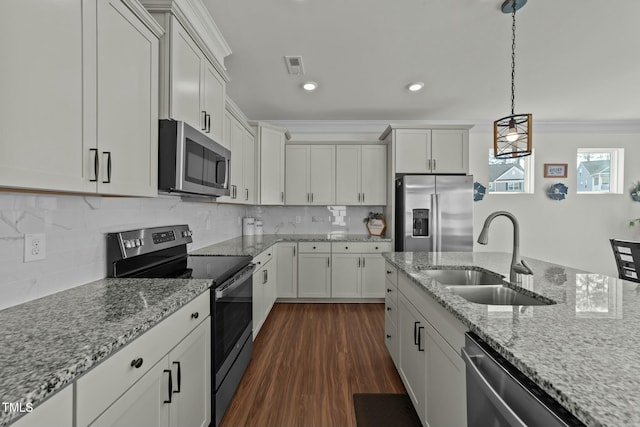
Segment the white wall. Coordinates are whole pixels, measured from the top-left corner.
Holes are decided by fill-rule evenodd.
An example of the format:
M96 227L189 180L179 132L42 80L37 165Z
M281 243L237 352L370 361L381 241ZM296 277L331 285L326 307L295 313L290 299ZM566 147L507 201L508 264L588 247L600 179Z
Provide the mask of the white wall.
M630 219L640 217L640 203L632 201L628 191L632 184L640 180L640 133L616 133L612 130L591 132L548 130L537 131L534 122L533 143L535 158L535 169L534 194L487 194L482 201L474 203L474 234L479 234L485 218L492 212L502 209L511 212L519 219L521 236L521 254L590 271L617 276L617 271L608 238L619 238L640 240L640 227L631 230L628 225ZM624 194L576 194L576 148L603 148L624 148L625 155ZM476 181L488 187L487 155L492 146L493 133L472 129L470 135L470 173L474 175ZM512 244L511 222L506 218L497 218L491 225L488 246L475 244L474 251L510 251ZM543 163L565 163L569 165L567 178L543 178ZM549 186L561 181L569 187L566 200L556 201L547 197L546 192Z

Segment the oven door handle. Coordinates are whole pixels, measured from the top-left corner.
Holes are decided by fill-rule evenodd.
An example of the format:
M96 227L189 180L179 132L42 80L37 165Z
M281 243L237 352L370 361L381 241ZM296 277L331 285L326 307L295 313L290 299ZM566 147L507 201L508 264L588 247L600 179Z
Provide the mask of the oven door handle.
M244 283L247 279L251 277L256 266L251 262L240 275L236 276L228 281L228 282L232 281L232 283L224 284L215 290L215 301L225 297L226 296Z

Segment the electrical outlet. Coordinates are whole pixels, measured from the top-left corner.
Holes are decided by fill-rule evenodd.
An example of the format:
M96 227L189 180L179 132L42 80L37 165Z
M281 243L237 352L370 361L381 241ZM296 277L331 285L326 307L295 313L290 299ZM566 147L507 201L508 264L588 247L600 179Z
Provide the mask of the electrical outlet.
M302 222L302 217L300 216L296 216L295 219L296 224L301 224Z
M46 258L46 238L45 234L41 233L42 234L25 234L24 239L24 262L29 262L38 260L42 260Z

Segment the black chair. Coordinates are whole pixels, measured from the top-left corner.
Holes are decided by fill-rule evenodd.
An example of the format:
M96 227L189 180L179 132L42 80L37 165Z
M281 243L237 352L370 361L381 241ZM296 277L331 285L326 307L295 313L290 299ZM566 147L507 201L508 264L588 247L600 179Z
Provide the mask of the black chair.
M636 242L612 239L610 241L614 254L618 270L619 278L635 282L640 283L640 242Z

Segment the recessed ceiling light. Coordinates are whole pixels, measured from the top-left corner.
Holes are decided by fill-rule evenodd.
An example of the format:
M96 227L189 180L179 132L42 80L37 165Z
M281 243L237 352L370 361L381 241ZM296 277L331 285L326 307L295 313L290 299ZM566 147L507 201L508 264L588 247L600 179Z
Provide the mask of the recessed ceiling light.
M316 82L312 81L307 81L309 82L305 82L302 86L306 91L314 91L316 88L317 90L318 85Z
M424 85L424 83L422 82L413 82L415 83L410 83L407 87L408 90L412 92L415 92L420 90L423 89Z

